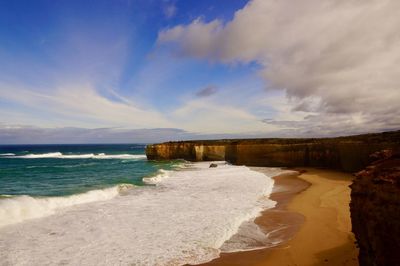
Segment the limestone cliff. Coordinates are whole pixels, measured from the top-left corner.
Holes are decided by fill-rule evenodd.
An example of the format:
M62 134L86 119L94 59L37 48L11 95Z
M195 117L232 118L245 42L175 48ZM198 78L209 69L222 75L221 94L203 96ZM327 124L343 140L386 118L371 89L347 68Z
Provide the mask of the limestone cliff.
M351 186L351 201L350 205L353 231L354 232L360 249L359 260L361 266L366 265L386 266L387 265L400 265L400 160L400 151L394 152L386 149L386 151L375 153L373 157L381 159L369 166L364 170L356 174L356 177Z
M400 131L344 137L333 138L293 139L253 139L231 140L189 141L174 142L170 142L158 144L148 145L146 149L146 154L149 160L178 159L185 159L191 161L225 160L237 165L282 167L310 166L311 167L323 167L352 172L360 170L371 162L369 155L374 152L389 148L400 147Z

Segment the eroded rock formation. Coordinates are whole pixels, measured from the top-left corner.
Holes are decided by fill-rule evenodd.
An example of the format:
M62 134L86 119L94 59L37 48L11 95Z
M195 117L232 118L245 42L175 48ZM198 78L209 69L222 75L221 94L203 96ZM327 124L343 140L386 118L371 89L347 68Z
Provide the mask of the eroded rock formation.
M191 141L171 142L149 145L147 145L146 152L148 159L152 160L175 159L185 159L191 161L202 161L225 160L237 165L260 166L283 167L295 167L302 166L331 168L350 172L359 171L371 162L369 155L374 152L385 149L396 147L400 147L400 131L335 138L309 139L258 139L236 140Z
M300 166L323 167L352 172L358 171L370 164L366 169L356 174L356 178L351 186L351 215L353 228L360 250L359 260L361 265L400 265L400 131L335 138L313 139L258 139L236 140L194 141L171 142L149 145L146 149L146 154L149 160L178 159L185 159L191 161L201 161L224 160L237 165L281 167L295 167Z
M395 151L391 150L386 150L373 154L371 157L377 160L364 170L357 173L352 185L351 200L350 206L351 210L352 226L360 249L359 258L360 265L375 265L379 266L394 265L400 265L400 150Z

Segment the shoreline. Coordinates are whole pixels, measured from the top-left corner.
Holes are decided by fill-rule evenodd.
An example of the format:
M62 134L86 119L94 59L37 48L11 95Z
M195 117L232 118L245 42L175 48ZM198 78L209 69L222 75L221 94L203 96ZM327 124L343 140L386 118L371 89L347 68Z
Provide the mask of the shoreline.
M201 265L282 265L358 265L357 255L358 251L354 243L355 239L351 231L351 225L349 209L350 193L349 185L352 178L350 174L336 171L307 168L305 172L283 174L272 177L275 181L274 191L269 198L278 202L274 208L265 210L262 215L256 218L255 223L266 232L272 232L267 237L284 241L273 247L247 251L228 253L221 253L220 257ZM262 172L263 166L251 169ZM283 230L276 230L280 225L281 229L283 224Z

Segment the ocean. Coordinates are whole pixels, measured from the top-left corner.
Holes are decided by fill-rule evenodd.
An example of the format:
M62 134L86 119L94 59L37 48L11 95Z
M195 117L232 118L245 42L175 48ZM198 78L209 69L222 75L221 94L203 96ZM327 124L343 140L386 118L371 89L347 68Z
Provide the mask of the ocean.
M228 252L258 248L251 243L256 242L268 246L268 239L253 222L263 209L274 207L275 202L267 198L273 187L273 177L280 169L271 169L271 174L267 175L252 170L244 166L234 166L224 162L216 162L219 167L209 168L210 162L192 163L180 160L158 162L146 160L144 144L121 144L116 145L24 145L0 146L0 265L166 265L194 264L208 261L218 257L221 251ZM239 242L231 241L232 236L242 234Z

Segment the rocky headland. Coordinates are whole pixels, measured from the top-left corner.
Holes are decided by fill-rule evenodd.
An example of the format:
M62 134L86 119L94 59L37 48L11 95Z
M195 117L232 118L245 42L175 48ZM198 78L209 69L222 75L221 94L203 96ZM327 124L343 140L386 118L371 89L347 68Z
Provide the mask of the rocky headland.
M359 265L400 265L400 170L400 131L387 132L334 138L282 139L246 139L224 140L182 141L148 145L146 149L147 159L154 160L185 159L191 161L205 161L224 160L237 165L274 167L319 167L333 169L353 173L358 171L351 186L351 201L350 206L352 226L360 251L359 256Z
M274 167L321 167L340 170L348 172L355 172L362 169L372 162L370 155L375 152L387 149L392 149L396 147L400 147L400 131L394 131L381 133L332 138L280 139L282 138L258 139L209 140L168 142L164 143L148 145L146 149L147 159L152 160L185 159L191 161L202 161L225 160L233 164L240 165Z

